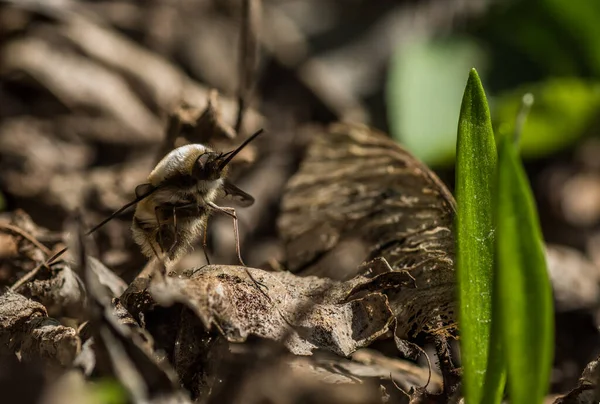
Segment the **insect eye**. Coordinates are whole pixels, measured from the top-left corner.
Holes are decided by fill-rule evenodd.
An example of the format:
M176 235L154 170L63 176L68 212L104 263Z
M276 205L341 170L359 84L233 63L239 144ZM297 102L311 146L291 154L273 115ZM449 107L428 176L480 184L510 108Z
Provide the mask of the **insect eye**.
M197 160L197 166L201 169L205 169L208 162L209 162L210 158L210 154L209 153L205 153L201 155L200 155Z
M198 157L192 169L192 176L199 180L205 180L209 179L213 176L213 172L215 168L215 153L204 153Z

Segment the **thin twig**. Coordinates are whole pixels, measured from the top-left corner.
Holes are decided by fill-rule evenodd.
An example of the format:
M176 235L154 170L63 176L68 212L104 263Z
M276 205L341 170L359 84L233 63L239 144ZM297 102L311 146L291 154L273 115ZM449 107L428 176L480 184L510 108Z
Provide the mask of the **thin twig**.
M390 380L395 387L397 389L405 395L405 396L409 398L409 400L411 399L411 395L408 393L398 385L392 376L392 374L390 371Z
M457 389L461 379L457 376L455 368L453 364L447 339L443 334L439 334L434 336L433 340L437 356L438 356L439 364L443 379L443 393L447 400L452 396Z
M35 246L43 252L48 257L51 253L50 249L49 249L38 241L35 237L27 232L16 226L11 225L7 223L0 223L0 230L6 230L17 234L29 241Z
M20 288L23 284L27 282L34 277L41 268L47 268L58 258L69 249L65 247L59 251L49 258L44 262L36 267L21 278L9 289L15 291Z
M11 291L16 291L27 282L34 278L42 267L47 267L47 263L45 262L37 266L22 277L13 284L10 288Z
M250 94L251 94L255 77L255 73L258 57L257 25L255 19L255 15L259 5L259 0L244 0L242 3L242 10L240 36L240 51L238 63L238 108L235 126L234 127L236 133L239 134L242 126L244 114Z
M169 115L167 126L165 133L165 137L163 138L163 142L155 157L154 162L155 165L162 160L163 157L167 154L174 148L176 140L180 132L182 123L180 115L179 110L177 110Z

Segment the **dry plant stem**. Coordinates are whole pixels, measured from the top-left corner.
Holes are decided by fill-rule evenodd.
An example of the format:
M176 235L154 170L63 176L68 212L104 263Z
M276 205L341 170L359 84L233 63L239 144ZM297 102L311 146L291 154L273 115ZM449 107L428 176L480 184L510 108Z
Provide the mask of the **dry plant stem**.
M33 279L37 274L41 268L46 267L47 267L48 263L49 262L45 262L37 266L22 277L13 284L10 288L11 291L16 291L27 282Z
M66 252L68 248L66 247L56 253L51 257L41 264L37 266L32 270L25 275L20 279L9 289L16 292L19 288L23 285L30 280L34 278L41 268L45 267L47 268L59 257Z
M455 368L452 362L449 346L447 339L444 335L439 334L434 336L433 340L437 356L438 356L439 364L443 379L443 394L445 398L449 400L455 392L460 382L460 378L456 373Z
M423 387L423 388L427 388L431 381L432 375L432 366L431 361L429 356L425 350L419 346L417 344L416 346L421 353L424 354L428 365L428 378L426 383Z
M256 25L253 18L259 6L258 0L244 0L242 3L242 11L240 35L240 43L238 95L238 107L236 121L234 128L235 132L239 134L242 127L243 119L247 101L252 89L255 70L257 59L257 40Z
M401 386L399 386L393 378L392 375L392 373L390 373L390 380L396 389L398 390L406 396L409 400L411 399L411 395L404 390Z
M181 128L182 121L180 116L179 111L176 111L169 116L166 131L166 135L158 151L154 160L154 165L158 164L167 153L174 149L175 142L180 132Z
M152 274L162 275L162 273L166 273L167 269L166 263L156 250L153 245L148 238L148 244L151 248L156 258L156 261L150 259L149 261L142 271L138 276L139 278L144 273L148 278L152 278ZM157 221L157 223L161 223Z
M210 261L207 249L208 249L207 235L208 229L208 219L209 217L208 214L204 223L203 236L202 246L207 266L208 265L210 265Z
M18 227L5 223L0 223L0 230L5 230L9 232L15 233L21 236L30 242L36 247L42 251L46 256L50 256L51 252L47 247L42 244L34 237L30 234L23 230Z

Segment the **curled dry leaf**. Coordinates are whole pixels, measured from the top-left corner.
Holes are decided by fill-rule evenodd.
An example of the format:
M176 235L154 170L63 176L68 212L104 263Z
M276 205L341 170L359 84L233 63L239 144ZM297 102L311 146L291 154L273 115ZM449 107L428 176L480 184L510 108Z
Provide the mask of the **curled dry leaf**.
M160 125L159 121L138 98L130 88L125 80L104 67L67 49L57 49L44 40L30 37L29 38L11 42L3 50L2 55L5 69L10 72L14 71L25 72L40 82L47 88L65 105L72 108L81 107L97 108L104 114L120 122L139 138L146 142L155 141L160 138ZM94 81L88 78L94 76Z
M18 345L17 340L18 333L22 333L28 322L34 318L48 316L44 306L25 297L17 293L7 290L0 298L0 346L5 347Z
M421 387L426 388L428 392L438 393L442 391L443 383L442 377L437 373L429 373L429 371L412 362L395 358L390 358L375 350L369 349L361 349L353 354L351 364L342 365L347 371L357 376L368 377L378 377L383 380L391 378L406 390L413 388Z
M180 69L164 58L145 49L129 39L113 30L109 30L80 15L65 18L64 23L60 28L61 34L69 40L83 52L103 65L107 65L127 76L133 77L136 83L142 87L145 94L149 95L154 103L164 110L169 110L177 103L183 100L193 105L204 107L208 94L208 90L193 80ZM223 113L225 120L231 124L235 121L235 102L230 99L223 101ZM256 111L250 110L244 126L248 132L259 126L262 118Z
M17 290L25 296L40 302L47 310L49 315L55 317L65 316L75 318L81 318L84 308L87 303L86 291L79 275L74 272L71 265L62 260L47 267L41 267L32 279L26 282ZM112 298L120 295L125 291L127 284L99 261L92 257L88 257L89 267L98 279L99 284L106 289L106 293Z
M86 308L86 316L89 320L89 328L93 339L88 340L85 355L78 358L77 365L89 374L91 366L100 374L104 373L116 377L128 391L134 403L190 403L185 393L179 388L174 371L166 361L157 359L148 340L144 340L145 335L139 329L117 299L113 298L111 289L106 287L102 274L97 271L87 256L82 223L76 222L77 235L71 247L77 258L77 264L90 300ZM89 351L92 347L93 358Z
M151 296L161 305L170 305L177 302L186 305L200 318L208 330L214 325L230 342L243 342L250 335L276 340L283 340L286 346L293 354L308 355L316 348L328 350L343 356L348 356L357 349L367 345L386 332L393 317L385 295L378 293L370 293L361 298L347 301L346 297L360 283L368 282L369 278L359 277L346 283L312 276L300 277L288 272L271 273L256 269L248 268L252 276L265 287L262 293L251 280L243 267L210 265L199 269L188 278L180 277L167 277L164 282L153 282L150 287Z
M86 293L81 280L77 274L65 262L60 262L48 268L42 267L33 280L24 284L19 290L24 295L42 303L47 309L49 314L54 317L65 316L76 318L80 317L81 313L86 301Z
M85 290L79 276L72 270L74 262L70 261L58 261L49 266L41 267L30 280L24 283L18 290L27 297L40 301L46 308L51 316L59 314L77 318L85 302ZM62 248L63 234L50 232L34 223L30 217L24 212L19 210L3 214L0 220L0 235L10 235L9 247L14 249L3 258L2 265L8 265L20 273L27 272L48 259L54 251L47 247L41 240L55 248ZM90 268L111 297L116 297L121 295L127 287L126 283L98 260L92 257L87 257Z
M558 398L554 402L554 404L596 404L600 399L600 387L599 383L600 377L600 356L589 363L583 371L576 387L566 394Z
M284 195L278 226L285 243L289 270L305 275L317 275L340 279L348 279L372 269L360 263L383 257L392 270L374 277L370 285L365 284L360 287L378 289L388 297L392 309L398 320L398 334L403 337L417 334L421 331L447 333L455 327L454 304L454 239L451 231L456 203L445 186L430 169L384 135L364 126L344 124L335 124L324 130L315 133L299 171L289 182ZM414 278L416 288L400 289L394 286L398 271L406 272Z
M0 251L2 255L0 257L0 285L5 286L11 285L21 277L33 269L40 263L44 261L51 253L50 249L40 240L57 242L60 238L60 234L50 232L38 226L32 221L31 217L21 210L4 213L0 215Z
M101 317L94 319L94 346L95 359L104 372L114 375L127 389L135 402L142 403L148 402L165 403L190 403L185 393L179 389L176 380L176 376L169 364L164 361L158 361L144 345L139 336L119 323L109 310L104 310ZM102 365L98 362L102 360Z
M62 326L56 319L45 317L39 317L30 321L24 334L20 350L22 360L29 360L46 359L55 361L62 366L70 366L80 351L80 342L76 330L70 327Z
M121 296L128 286L123 280L101 262L94 257L88 256L87 259L88 267L95 275L99 284L105 291L106 295L112 299Z
M70 365L80 350L80 342L76 332L73 328L63 326L55 320L47 317L46 309L40 304L8 289L0 298L0 346L6 352L19 353L23 360L45 359L62 366Z
M223 119L220 100L218 92L213 89L208 94L206 106L203 110L191 107L184 103L177 108L169 117L165 138L157 155L156 162L160 161L172 149L188 143L198 143L211 146L216 150L222 151L232 149L235 143L240 143L236 139L238 135L233 128ZM255 149L252 144L243 148L232 162L234 166L238 163L252 163L255 158Z

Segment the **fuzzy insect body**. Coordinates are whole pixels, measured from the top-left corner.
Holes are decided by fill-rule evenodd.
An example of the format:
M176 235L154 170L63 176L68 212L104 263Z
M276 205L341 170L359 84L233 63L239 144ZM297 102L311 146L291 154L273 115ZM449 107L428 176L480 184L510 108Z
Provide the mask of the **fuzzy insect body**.
M203 232L206 258L206 232L208 217L215 210L233 217L237 252L239 260L243 264L240 252L236 213L233 208L217 206L216 201L219 197L230 196L243 206L249 206L255 201L252 197L232 184L226 179L227 165L235 155L262 132L258 131L236 149L226 153L220 153L200 144L189 144L173 150L162 159L150 174L147 182L136 187L137 204L132 226L133 238L146 256L151 257L157 255L167 263L175 261L185 253Z
M147 191L156 190L137 204L132 227L134 241L141 247L143 254L150 257L156 254L165 255L164 260L173 261L187 250L198 234L202 233L208 218L208 210L203 207L207 201L215 201L223 181L222 177L214 180L197 180L192 175L192 170L199 156L213 151L202 145L198 144L190 144L173 150L162 159L148 177L148 183L136 187L136 195L139 196Z

